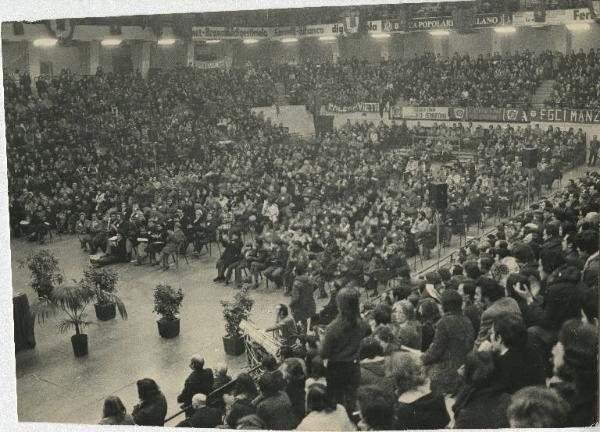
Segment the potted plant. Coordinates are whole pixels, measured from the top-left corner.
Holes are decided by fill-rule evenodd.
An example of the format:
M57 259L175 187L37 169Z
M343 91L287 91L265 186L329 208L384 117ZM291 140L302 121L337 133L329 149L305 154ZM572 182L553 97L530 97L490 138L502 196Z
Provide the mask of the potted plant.
M98 320L105 321L115 318L117 309L122 319L127 319L127 312L124 304L120 298L116 293L116 287L118 279L118 275L115 271L105 268L100 268L90 267L84 271L83 282L93 291L96 301L94 305L96 316Z
M245 348L240 329L240 325L241 321L247 319L254 304L254 300L249 297L249 287L245 287L235 294L233 301L220 301L223 308L223 314L225 321L225 328L226 334L223 338L224 349L227 354L234 356L239 356L244 352Z
M184 295L181 289L176 290L167 284L161 283L155 287L154 294L154 312L162 316L157 322L160 336L164 338L172 338L178 336L180 332L180 319L176 317L181 307Z
M25 260L20 262L20 267L27 267L31 273L31 286L39 298L49 298L54 288L62 283L64 278L58 261L50 251L46 249L41 249L39 251L29 254Z
M71 339L74 355L79 358L88 354L88 335L82 332L86 327L94 323L87 320L87 316L85 312L88 305L93 301L95 296L93 291L84 283L81 281L72 286L59 285L54 287L50 296L41 298L32 310L39 322L43 323L50 313L60 310L67 316L56 325L60 332L64 333L73 328L75 332Z

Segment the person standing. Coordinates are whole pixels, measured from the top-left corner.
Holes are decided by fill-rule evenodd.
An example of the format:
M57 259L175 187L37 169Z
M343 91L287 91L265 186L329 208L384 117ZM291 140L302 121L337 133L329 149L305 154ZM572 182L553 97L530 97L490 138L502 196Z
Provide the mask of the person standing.
M326 375L327 387L336 402L342 404L351 416L356 406L357 390L360 383L360 373L359 354L361 340L371 332L367 323L360 318L359 303L359 292L353 288L342 288L336 296L336 301L339 313L326 329L321 347L320 357L327 360L327 370Z
M306 274L307 269L307 265L304 261L296 264L294 272L295 274L294 282L292 287L290 307L294 320L302 326L301 332L306 333L308 329L308 322L316 313L316 305L313 294L315 290L315 286L314 285Z
M594 135L592 140L590 142L589 153L588 166L595 166L598 158L598 154L600 150L600 142L597 137L597 135Z

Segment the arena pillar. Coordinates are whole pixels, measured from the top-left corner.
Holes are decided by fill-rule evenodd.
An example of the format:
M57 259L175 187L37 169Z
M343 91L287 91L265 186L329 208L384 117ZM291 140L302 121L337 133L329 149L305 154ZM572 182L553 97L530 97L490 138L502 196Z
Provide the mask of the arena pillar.
M100 49L100 41L90 41L88 42L81 42L78 47L79 51L79 55L80 65L81 74L86 75L94 75L96 72L99 65Z
M337 39L336 41L330 44L331 45L332 55L332 61L334 64L338 63L338 62L340 58L340 47L339 42Z
M26 48L27 52L27 69L30 76L32 80L40 75L40 61L39 48L34 46L33 42L29 41Z
M148 72L150 67L150 42L146 41L142 41L136 43L132 45L131 50L132 61L134 70L139 71L144 78L147 77Z
M193 66L194 64L195 49L195 45L193 41L186 41L186 54L185 65L188 66Z

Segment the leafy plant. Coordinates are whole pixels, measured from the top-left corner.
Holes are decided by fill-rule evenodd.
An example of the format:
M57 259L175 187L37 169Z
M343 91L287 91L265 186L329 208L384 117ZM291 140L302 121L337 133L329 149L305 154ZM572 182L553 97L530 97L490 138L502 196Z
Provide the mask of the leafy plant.
M127 319L127 313L125 305L116 293L116 287L118 280L118 274L113 270L106 268L100 268L90 267L84 271L84 277L81 282L93 291L97 303L103 305L115 303L120 315L123 319Z
M161 283L155 287L154 294L154 312L162 316L162 319L169 321L174 321L181 307L184 296L180 287L177 291L169 285L164 283Z
M233 301L221 301L221 305L223 306L223 314L225 321L225 329L227 337L236 337L240 336L240 325L241 321L247 319L254 304L254 300L249 296L249 287L245 287L235 294Z
M64 333L73 328L76 335L80 335L83 329L95 322L88 321L85 311L88 305L94 300L95 296L94 292L87 286L80 282L72 286L67 286L61 285L53 288L51 296L40 298L39 302L32 307L32 312L37 318L39 323L43 323L49 315L54 313L58 310L62 311L66 316L57 325L60 332Z
M54 288L62 284L64 278L59 266L59 262L49 250L45 249L29 254L25 260L20 262L20 268L27 267L31 273L31 286L39 298L49 298Z

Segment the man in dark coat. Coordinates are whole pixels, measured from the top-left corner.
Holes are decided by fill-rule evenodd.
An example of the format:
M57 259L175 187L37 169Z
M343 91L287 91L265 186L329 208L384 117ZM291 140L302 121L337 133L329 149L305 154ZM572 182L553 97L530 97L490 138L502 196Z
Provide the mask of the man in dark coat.
M303 332L306 333L308 320L312 318L316 313L316 305L313 294L315 290L314 284L306 274L307 268L307 263L302 261L297 264L294 271L296 276L292 288L290 307L294 320L301 323Z
M495 318L492 328L490 339L490 344L496 355L494 359L494 369L498 377L498 381L504 385L506 391L511 394L526 386L545 385L545 375L544 366L538 354L528 343L528 333L523 320L506 315L502 315Z
M242 258L241 251L243 247L243 243L239 237L238 232L232 232L230 235L230 239L225 236L222 241L224 248L223 252L217 263L218 275L214 280L215 282L222 281L228 282L229 279L233 270L234 265L238 263Z
M167 402L165 397L154 380L145 378L137 381L137 387L140 403L135 406L132 412L132 416L136 425L145 426L164 426L164 422L167 411Z
M544 241L542 245L542 249L551 249L560 251L562 247L562 239L559 233L560 223L557 221L553 221L545 225L544 232Z
M190 365L192 371L186 380L182 391L177 398L177 401L186 408L186 416L189 416L193 414L192 399L195 394L201 393L207 395L212 392L214 382L213 371L209 368L204 369L204 359L197 355L196 355L191 358Z
M222 424L222 417L220 412L217 408L208 407L206 404L206 394L199 393L193 396L192 401L193 412L191 416L176 425L176 427L205 428L214 428L217 426Z

